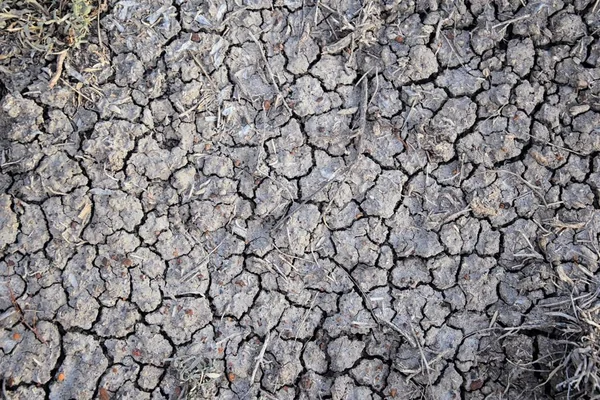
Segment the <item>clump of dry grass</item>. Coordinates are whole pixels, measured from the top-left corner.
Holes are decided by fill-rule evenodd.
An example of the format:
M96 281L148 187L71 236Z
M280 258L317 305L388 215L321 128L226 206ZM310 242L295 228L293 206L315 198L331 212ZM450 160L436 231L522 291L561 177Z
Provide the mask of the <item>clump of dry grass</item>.
M569 291L568 295L564 300L551 304L551 310L545 314L552 322L553 328L557 330L561 338L556 344L563 350L547 362L550 372L544 384L552 382L558 396L569 399L600 399L600 278L581 265L575 264L573 271L577 277L570 278L560 266L558 272L559 278Z
M381 9L377 2L371 1L367 1L353 19L349 21L344 14L329 7L317 1L315 15L315 26L320 13L320 7L327 12L332 14L331 20L337 24L339 31L347 33L340 39L324 47L323 53L328 54L336 54L346 49L352 56L356 49L370 46L377 42L377 36L380 29L382 29L384 22L381 17Z
M91 4L90 0L57 1L53 0L2 0L0 4L0 28L6 41L12 41L11 52L2 54L5 58L29 51L51 54L57 54L74 47L78 47L85 42L91 26L101 7Z
M218 371L211 361L196 355L189 355L187 356L177 357L165 360L171 362L171 368L180 384L180 390L176 393L174 398L178 400L192 400L208 398L213 398L213 392L214 388L211 384L222 377L222 373Z
M92 25L101 12L107 8L106 0L0 0L0 64L7 65L15 60L33 59L38 57L45 58L49 56L56 56L56 70L49 83L50 87L56 86L62 73L63 65L69 50L78 48L86 42ZM5 69L0 66L0 70L9 71Z
M47 57L56 57L56 66L48 85L51 89L59 82L65 62L70 51L77 50L86 42L94 22L99 23L99 14L107 9L107 0L0 0L0 72L10 74L25 63L36 63L40 59L50 59Z

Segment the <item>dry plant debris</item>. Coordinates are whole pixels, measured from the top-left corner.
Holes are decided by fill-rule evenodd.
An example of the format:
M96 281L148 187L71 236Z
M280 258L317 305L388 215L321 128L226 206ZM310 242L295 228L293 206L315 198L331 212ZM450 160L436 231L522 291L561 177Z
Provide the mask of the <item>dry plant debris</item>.
M0 30L6 35L4 40L13 42L12 48L3 57L27 56L28 51L40 52L45 55L61 53L70 48L79 46L86 41L90 28L98 14L106 5L98 7L89 0L60 1L52 0L43 1L31 0L5 0L0 3ZM9 46L5 41L4 46Z

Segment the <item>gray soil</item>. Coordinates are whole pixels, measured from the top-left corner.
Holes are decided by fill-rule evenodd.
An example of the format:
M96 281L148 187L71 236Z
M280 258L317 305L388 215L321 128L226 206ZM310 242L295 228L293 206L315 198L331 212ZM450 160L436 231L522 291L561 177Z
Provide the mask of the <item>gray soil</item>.
M581 264L595 274L599 262L600 202L600 6L593 0L417 0L219 0L110 1L86 44L68 56L60 83L51 90L47 85L56 67L53 56L46 61L14 60L2 67L0 97L0 378L6 399L164 399L193 398L248 399L539 399L560 397L544 363L556 349L554 332L541 323L557 292L557 276L571 275Z

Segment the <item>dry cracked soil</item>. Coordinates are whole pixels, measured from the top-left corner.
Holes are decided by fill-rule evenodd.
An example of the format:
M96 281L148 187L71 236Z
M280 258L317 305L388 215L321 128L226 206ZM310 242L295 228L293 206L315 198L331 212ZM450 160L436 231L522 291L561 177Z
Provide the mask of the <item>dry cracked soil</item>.
M55 57L6 59L0 72L0 376L5 399L374 399L547 399L574 396L577 389L555 384L546 362L564 346L548 319L548 310L578 271L597 272L599 259L600 117L600 4L590 0L111 0L91 28L88 42L68 53L58 85L48 86L57 68Z

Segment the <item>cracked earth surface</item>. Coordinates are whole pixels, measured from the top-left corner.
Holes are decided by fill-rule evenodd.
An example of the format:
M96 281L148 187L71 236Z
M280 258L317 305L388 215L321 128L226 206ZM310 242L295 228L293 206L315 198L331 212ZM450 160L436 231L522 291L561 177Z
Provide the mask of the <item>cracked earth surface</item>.
M0 366L5 394L11 399L175 399L179 398L352 399L481 399L554 398L555 394L537 368L522 368L552 351L552 333L532 325L557 292L556 275L584 266L596 273L598 264L600 161L599 13L593 1L446 0L392 1L325 0L133 1L111 1L85 46L68 57L60 84L47 88L55 64L14 61L3 67L0 109Z

